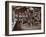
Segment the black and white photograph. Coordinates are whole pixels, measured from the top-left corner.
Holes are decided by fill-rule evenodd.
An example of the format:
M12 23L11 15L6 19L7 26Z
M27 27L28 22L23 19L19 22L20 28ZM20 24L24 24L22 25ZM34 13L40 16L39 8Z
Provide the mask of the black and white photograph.
M33 34L37 33L35 34L44 33L44 3L35 3L29 2L31 3L27 2L23 3L25 2L7 2L7 9L6 7L7 11L5 12L9 13L7 15L8 20L7 18L8 21L6 27L7 27L6 34L10 35L14 34L12 35L16 34L18 35L21 34ZM8 23L9 23L9 24L8 25ZM8 30L8 31L7 32L7 30Z
M37 30L41 29L41 7L37 7L25 6L12 6L12 22L13 24L12 25L13 31L17 31L24 30Z

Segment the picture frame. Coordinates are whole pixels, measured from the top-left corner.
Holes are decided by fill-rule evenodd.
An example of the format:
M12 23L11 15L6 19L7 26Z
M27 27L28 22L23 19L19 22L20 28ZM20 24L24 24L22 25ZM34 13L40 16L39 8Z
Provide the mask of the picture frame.
M36 2L18 2L18 1L5 1L5 34L6 36L16 36L16 35L18 36L19 35L45 34L45 3L36 3ZM38 19L34 21L34 19ZM20 22L16 22L16 20ZM26 23L23 22L26 21ZM29 20L29 18L31 19ZM19 21L20 19L21 21ZM30 21L30 23L28 21ZM38 24L36 25L36 23ZM17 23L17 26L16 23ZM38 13L38 12L40 12ZM31 13L33 13L31 14ZM19 15L19 14L21 14ZM27 24L29 24L27 25ZM30 25L28 26L28 25ZM27 14L27 15L26 14ZM35 15L36 15L36 16ZM25 19L24 18L25 18ZM23 19L23 20L22 19ZM32 20L32 21L31 20ZM21 23L20 23L21 22ZM22 24L23 23L23 24ZM26 25L25 25L26 24ZM23 26L24 25L24 26ZM20 27L21 27L21 28Z

